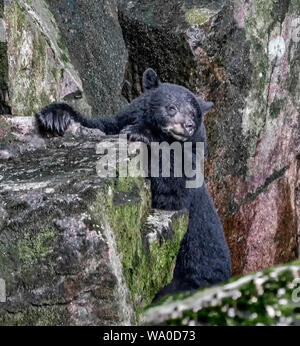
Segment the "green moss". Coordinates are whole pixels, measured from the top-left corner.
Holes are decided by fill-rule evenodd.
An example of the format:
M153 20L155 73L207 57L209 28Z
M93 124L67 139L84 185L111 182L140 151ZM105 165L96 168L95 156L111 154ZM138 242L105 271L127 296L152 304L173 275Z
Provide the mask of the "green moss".
M26 18L23 8L20 5L18 1L14 1L13 6L8 7L7 13L6 15L10 23L10 27L12 47L14 51L18 52L24 43L24 33L26 32L28 24ZM18 82L21 81L23 76L26 72L23 66L23 70L18 71L18 67L20 69L17 61L15 68L15 74L16 72L15 81L12 76L11 79L13 93L12 94L11 105L14 106L17 102L21 105L26 109L31 107L32 101L32 89L34 88L33 84L29 91L22 85L18 86ZM13 54L13 52L10 53Z
M25 11L24 9L20 4L18 0L13 1L15 2L15 7L17 11L17 19L19 24L21 25L26 22Z
M136 184L136 179L129 177L125 177L127 178L121 177L123 178L119 178L117 185L115 186L115 190L118 192L127 192L133 189L133 188Z
M145 303L147 304L151 303L152 300L159 288L163 287L172 280L174 268L181 241L186 230L188 226L188 218L185 216L183 216L173 222L173 228L175 233L173 239L166 241L161 244L157 241L152 243L150 247L150 256L148 260L147 267L148 272L151 267L150 273L149 280L145 289L146 292L149 292L149 300Z
M206 9L195 8L190 10L185 13L185 18L187 22L188 23L193 26L196 25L201 25L203 24L210 19L211 15L212 15L210 11Z
M292 13L298 15L300 15L300 2L297 0L291 0L290 4L291 12Z
M64 70L62 69L57 68L53 67L50 72L52 76L56 83L60 83L62 78L63 78L63 76Z
M40 232L34 239L32 236L26 235L15 243L2 245L0 247L0 276L6 280L9 286L12 279L11 273L21 270L22 274L27 276L27 281L36 282L36 265L44 263L51 254L55 246L57 239L57 233L51 229ZM48 279L52 273L54 275L51 265L48 268ZM17 266L18 269L14 268L11 266ZM12 262L12 258L15 260Z
M12 35L11 39L13 43L14 48L16 49L20 49L20 44L22 40L22 35L23 31L26 26L26 21L25 14L22 8L19 4L18 1L15 1L13 6L8 7L7 13L6 15L10 22L11 26L11 31Z
M64 53L63 53L61 57L62 59L65 63L69 63L70 61L69 57Z
M42 36L38 36L34 43L33 50L34 54L36 54L36 55L37 60L41 60L40 59L44 61L46 57L46 53L47 43L44 37ZM33 58L33 64L34 62L35 58L34 60Z
M61 56L62 60L66 63L70 63L70 60L68 50L66 45L62 38L59 36L57 40L57 44L61 51Z
M33 37L32 48L31 73L29 77L26 71L24 71L21 65L16 67L20 69L17 79L14 82L14 90L12 103L22 109L22 115L31 115L51 102L49 93L42 89L40 85L47 79L47 64L48 64L46 52L49 44L43 35L35 33ZM15 10L16 25L17 27L22 25L22 30L18 32L12 31L15 33L14 42L15 49L19 49L24 39L24 35L27 35L27 31L30 30L26 21L21 15L18 7ZM19 81L26 80L29 87L24 89L22 82L19 86Z
M176 257L179 249L180 243L187 229L188 220L186 216L180 217L173 222L174 232L174 237L170 240L159 242L159 240L155 241L148 247L145 242L146 230L145 221L151 209L151 202L149 186L145 185L144 179L134 178L121 178L112 185L106 186L103 193L99 194L96 202L90 210L93 222L96 224L108 222L115 235L118 251L122 256L122 263L124 275L131 294L132 302L134 308L138 315L145 306L150 304L156 293L171 280Z
M58 326L63 326L67 324L69 320L69 316L67 316L65 308L58 305L56 306L50 306L46 307L30 306L22 313L6 314L2 317L0 317L0 325L3 326L49 326L53 325Z
M51 103L51 99L49 95L50 94L48 94L43 90L40 95L40 102L41 108L42 108L50 104Z
M32 62L33 77L34 77L33 81L36 80L41 79L45 79L46 75L46 68L47 60L46 53L47 45L48 45L44 37L40 35L38 35L34 38L32 50L33 51Z
M57 235L54 230L50 229L45 231L38 234L35 239L33 239L26 237L17 242L16 247L16 254L19 261L25 265L31 265L39 262L44 259L52 252L53 248L53 243L56 239Z
M62 50L66 51L67 49L67 48L64 42L60 36L57 40L58 47Z

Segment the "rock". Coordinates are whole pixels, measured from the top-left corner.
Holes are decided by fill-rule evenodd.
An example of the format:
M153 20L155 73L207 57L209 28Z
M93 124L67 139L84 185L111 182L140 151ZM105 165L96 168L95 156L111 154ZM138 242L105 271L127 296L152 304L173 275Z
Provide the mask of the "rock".
M150 308L146 312L143 323L152 325L185 326L201 326L205 325L214 326L231 326L286 325L300 325L300 262L285 266L273 268L265 272L260 272L242 277L234 280L222 286L210 288L203 291L188 294L182 294L167 297L159 304Z
M193 24L203 24L205 27L221 10L226 1L222 0L210 2L206 2L206 6L199 6L199 1L195 0L180 1L174 0L163 2L156 0L150 2L145 0L135 0L131 1L123 0L118 0L120 23L123 31L124 39L128 48L129 60L126 73L126 77L124 93L127 98L131 100L140 94L141 90L141 80L143 72L146 68L151 67L155 69L162 80L184 86L199 93L206 92L202 70L206 68L205 75L208 75L208 70L207 62L204 64L195 58L196 51L198 27Z
M208 158L206 166L206 175L210 190L222 220L232 256L234 275L263 269L273 265L290 262L298 257L300 203L299 198L299 155L300 147L299 124L300 66L299 59L300 47L295 38L297 33L297 19L300 15L300 8L297 0L276 2L267 0L242 0L236 1L224 0L209 2L170 0L167 4L159 1L131 1L119 0L120 21L129 53L129 62L126 74L126 87L123 94L130 100L139 94L142 71L150 66L157 70L162 80L184 85L215 104L214 110L207 115L205 121L208 139Z
M0 114L12 113L14 115L32 115L45 106L52 102L65 100L69 103L88 114L90 113L90 107L86 100L82 85L81 78L71 62L68 51L64 43L60 32L46 2L42 1L8 0L0 3Z
M105 144L119 149L118 137L99 137L99 132L83 134L78 126L73 126L64 137L40 138L33 118L16 118L6 122L6 133L0 140L0 151L7 151L10 157L0 157L0 278L6 281L6 302L0 304L0 325L129 325L138 321L141 310L152 301L154 296L171 278L180 243L187 228L188 218L185 212L166 212L151 210L151 197L149 185L143 178L101 178L97 173L97 165L102 156L96 148ZM38 137L40 141L29 145L27 136Z
M56 19L67 47L70 53L71 59L79 73L82 80L84 89L89 101L92 106L94 114L108 115L112 115L121 109L127 103L121 94L123 83L124 73L127 61L127 50L124 42L120 25L118 21L118 15L115 0L104 0L100 1L86 0L61 0L59 1L48 1L49 6Z

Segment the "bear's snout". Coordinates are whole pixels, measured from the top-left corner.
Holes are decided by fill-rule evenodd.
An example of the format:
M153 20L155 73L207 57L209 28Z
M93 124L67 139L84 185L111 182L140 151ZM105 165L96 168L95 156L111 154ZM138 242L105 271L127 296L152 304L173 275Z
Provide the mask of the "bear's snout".
M191 136L194 134L196 127L195 123L191 120L187 120L183 125L184 128L188 135Z

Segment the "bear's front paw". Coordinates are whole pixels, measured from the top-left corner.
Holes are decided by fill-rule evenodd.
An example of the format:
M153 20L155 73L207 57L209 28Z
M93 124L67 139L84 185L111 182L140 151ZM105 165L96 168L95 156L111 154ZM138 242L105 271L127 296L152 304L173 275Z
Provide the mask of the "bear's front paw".
M39 127L42 132L50 133L54 135L57 135L62 136L70 125L71 118L69 113L65 111L60 109L50 108L50 106L36 114L36 116L37 122Z

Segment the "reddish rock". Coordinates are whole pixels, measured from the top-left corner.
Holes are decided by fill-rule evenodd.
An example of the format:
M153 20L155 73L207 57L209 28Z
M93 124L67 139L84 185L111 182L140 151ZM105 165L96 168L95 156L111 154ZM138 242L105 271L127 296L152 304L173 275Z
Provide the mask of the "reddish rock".
M298 0L274 2L253 0L207 2L206 9L195 2L184 1L180 2L173 0L162 6L159 0L155 0L150 3L143 1L131 1L130 9L125 2L120 11L121 25L129 52L128 83L132 89L131 96L137 92L132 81L139 81L144 68L151 66L158 71L163 80L184 85L214 103L215 107L206 117L205 122L207 130L209 148L206 170L206 179L222 220L232 255L234 275L262 269L278 263L285 263L298 257L298 247L300 204L299 179L300 127L299 111L300 97L300 45L293 41L294 21L300 14Z

